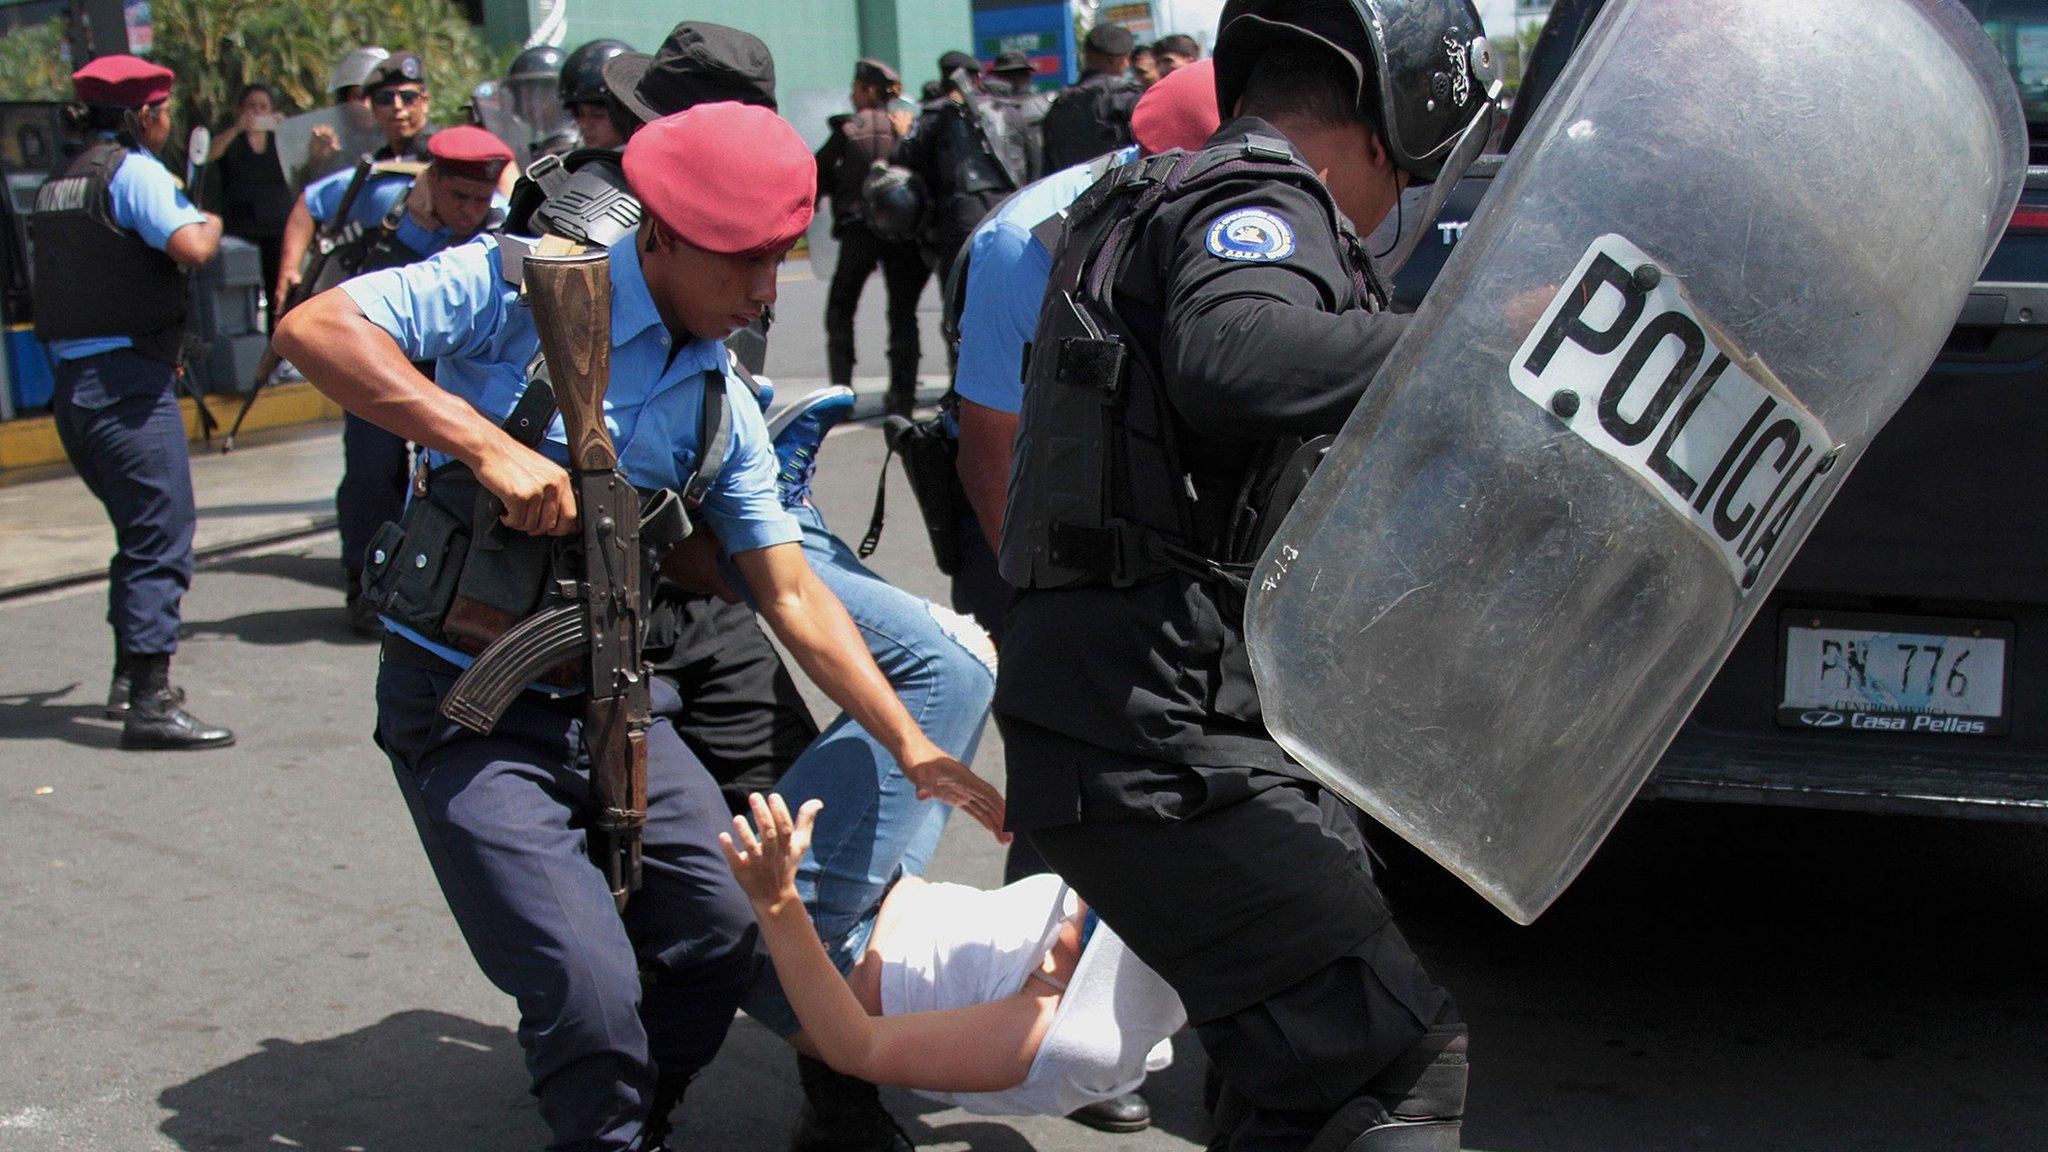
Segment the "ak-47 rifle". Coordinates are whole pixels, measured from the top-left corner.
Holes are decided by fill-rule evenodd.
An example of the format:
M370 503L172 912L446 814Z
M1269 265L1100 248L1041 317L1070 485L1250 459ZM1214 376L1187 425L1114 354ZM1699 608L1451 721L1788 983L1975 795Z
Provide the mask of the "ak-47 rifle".
M353 206L378 164L366 153L358 162L337 209L316 234L310 258L305 265L301 276L284 300L278 302L271 319L273 331L277 320L313 294L348 225ZM283 361L272 345L267 348L256 369L252 385L224 439L221 450L224 455L234 447L235 438L266 384Z
M610 291L607 254L600 250L569 256L528 255L523 262L524 285L567 436L582 542L582 571L574 582L573 602L535 614L497 638L458 679L441 706L444 715L473 730L489 733L510 701L540 667L580 653L586 657L588 692L582 738L590 762L593 813L589 847L622 910L641 879L641 832L646 810L646 730L651 720L648 685L642 656L641 499L619 468L616 450L603 420L603 402L609 379Z

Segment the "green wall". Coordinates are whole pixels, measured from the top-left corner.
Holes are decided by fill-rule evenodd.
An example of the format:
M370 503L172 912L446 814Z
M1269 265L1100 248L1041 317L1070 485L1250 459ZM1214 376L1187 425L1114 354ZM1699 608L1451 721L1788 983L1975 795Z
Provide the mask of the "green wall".
M781 111L814 146L824 139L826 115L846 108L852 65L861 56L875 56L897 67L912 98L924 82L936 78L936 58L949 49L972 50L969 0L715 0L690 6L687 12L638 0L567 0L569 11L565 49L601 37L616 37L643 51L653 51L679 19L699 19L736 26L762 37L775 57ZM522 42L541 19L540 0L484 0L487 34L494 44Z

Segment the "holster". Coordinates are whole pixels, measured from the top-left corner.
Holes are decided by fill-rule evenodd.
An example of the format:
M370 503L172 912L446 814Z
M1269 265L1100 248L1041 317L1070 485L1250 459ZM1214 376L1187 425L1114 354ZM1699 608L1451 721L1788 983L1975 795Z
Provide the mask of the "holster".
M509 629L536 612L559 605L572 597L581 568L581 536L545 537L516 532L499 522L500 508L466 465L451 461L429 472L398 522L384 524L370 542L364 572L364 593L389 620L463 653L478 654ZM667 488L641 491L642 587L650 597L661 559L691 531L678 494ZM580 687L584 673L580 661L564 661L541 678L545 684Z
M869 531L860 548L862 558L872 554L883 526L888 455L901 455L912 493L920 511L938 570L948 576L957 575L960 565L959 516L967 501L957 470L958 441L943 415L915 421L899 416L889 417L884 426L887 447Z

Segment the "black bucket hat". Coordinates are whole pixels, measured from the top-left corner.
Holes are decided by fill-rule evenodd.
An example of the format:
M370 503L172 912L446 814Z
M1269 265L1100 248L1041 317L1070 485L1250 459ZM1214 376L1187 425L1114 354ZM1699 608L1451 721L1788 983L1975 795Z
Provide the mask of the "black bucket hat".
M751 34L730 27L699 21L679 22L654 55L634 52L622 53L604 63L603 74L607 90L624 108L647 124L698 104L730 101L776 109L774 62L766 44Z

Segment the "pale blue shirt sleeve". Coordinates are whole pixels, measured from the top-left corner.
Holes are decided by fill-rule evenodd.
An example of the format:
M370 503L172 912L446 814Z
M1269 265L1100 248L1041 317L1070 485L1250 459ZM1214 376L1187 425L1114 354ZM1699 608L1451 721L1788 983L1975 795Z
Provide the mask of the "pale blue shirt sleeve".
M205 215L189 201L170 172L153 157L131 152L123 161L109 185L110 207L115 223L134 231L153 248L164 251L171 235L184 226L205 221Z
M781 504L777 479L779 463L754 393L728 372L725 376L727 407L731 420L731 441L723 467L700 507L728 555L775 545L800 541L802 528Z
M351 167L330 174L314 181L306 186L302 198L313 220L320 223L326 223L339 208L339 204L354 173Z
M1051 267L1051 256L1032 234L1006 222L997 222L973 237L966 298L962 314L959 362L955 378L958 395L983 407L1014 415L1022 409L1024 350L1033 337Z
M391 336L409 360L420 361L479 355L506 321L507 296L513 289L502 279L498 245L489 239L452 247L424 261L363 275L342 283L341 288L372 323Z

